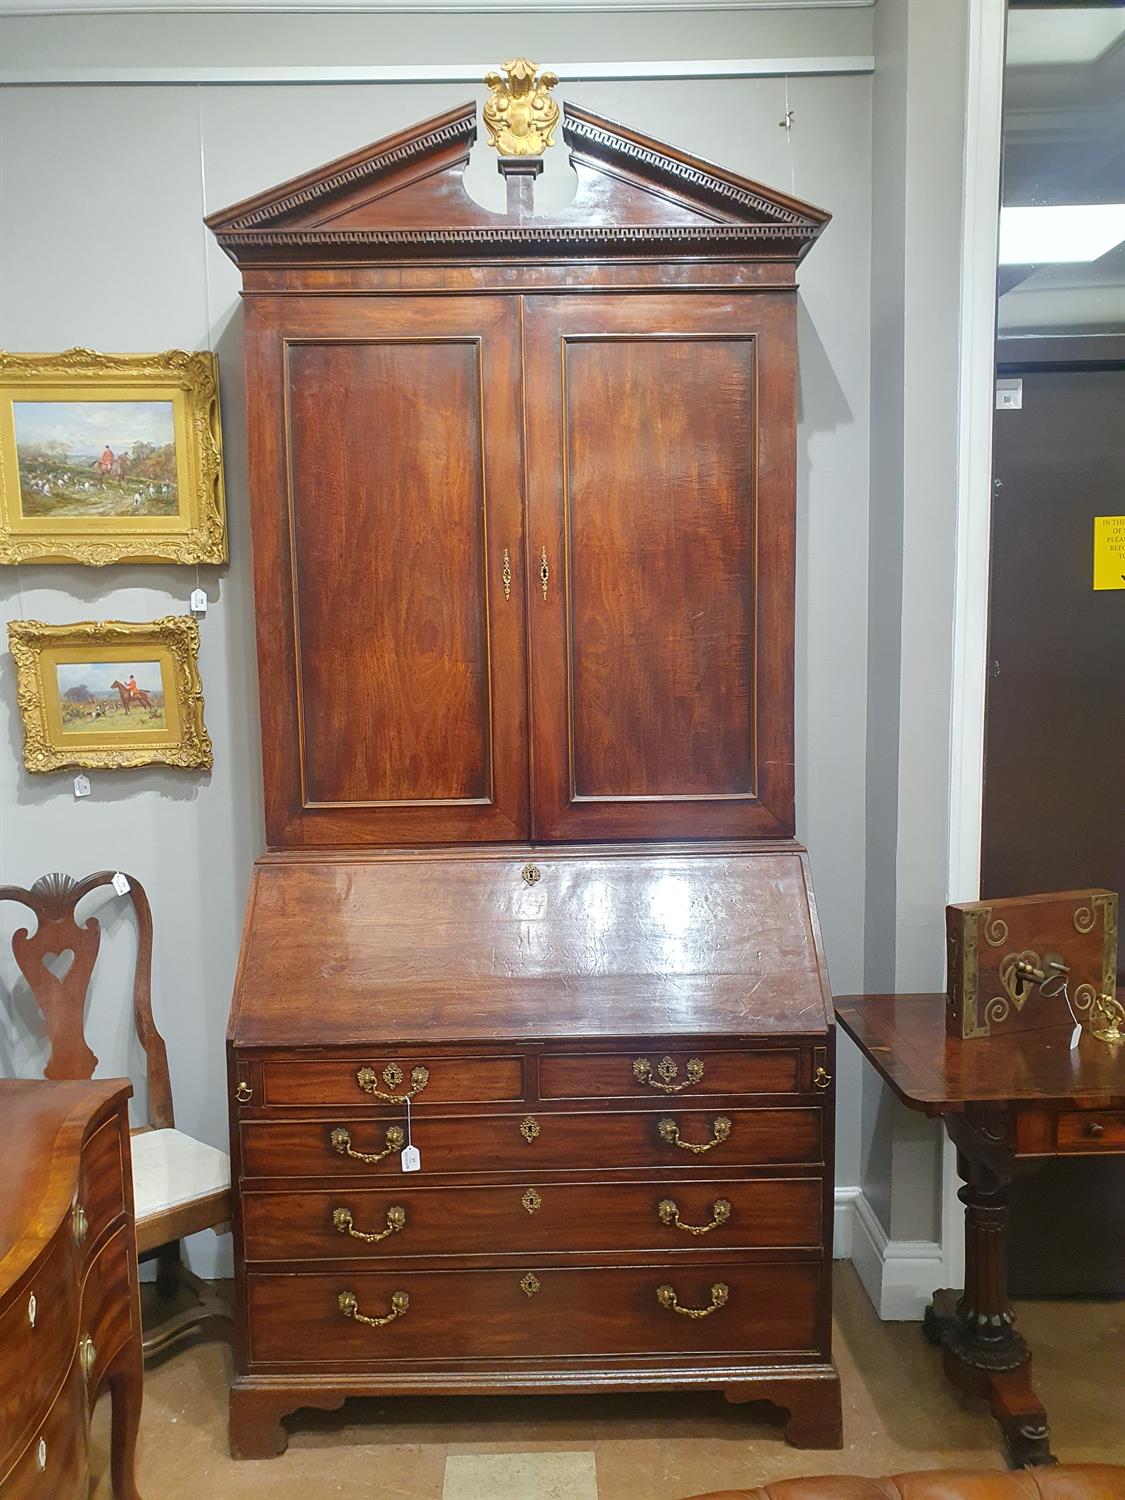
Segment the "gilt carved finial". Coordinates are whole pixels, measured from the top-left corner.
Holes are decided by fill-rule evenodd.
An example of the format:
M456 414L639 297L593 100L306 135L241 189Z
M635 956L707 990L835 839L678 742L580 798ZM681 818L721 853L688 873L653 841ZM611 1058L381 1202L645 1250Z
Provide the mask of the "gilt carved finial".
M557 75L549 71L539 72L539 65L525 58L514 58L502 63L502 69L508 76L506 82L497 71L487 74L484 81L491 93L483 108L483 117L490 136L490 142L503 156L514 157L538 156L553 143L553 133L560 116L559 106L549 93L559 82Z

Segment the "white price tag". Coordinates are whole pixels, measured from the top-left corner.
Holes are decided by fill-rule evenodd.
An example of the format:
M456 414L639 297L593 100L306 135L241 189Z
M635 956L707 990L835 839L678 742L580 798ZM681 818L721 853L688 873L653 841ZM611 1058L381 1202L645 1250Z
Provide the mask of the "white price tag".
M203 589L197 588L191 593L190 600L190 610L195 614L202 615L206 613L208 606L208 597L206 593Z
M412 1172L420 1170L420 1154L417 1148L409 1144L401 1153L401 1166L403 1172Z
M114 875L111 882L114 890L119 895L123 895L129 892L130 888L130 884L127 878L122 872L118 871Z
M75 777L73 782L74 796L80 798L90 795L92 788L88 777L82 774L80 774Z
M1080 1023L1074 1026L1069 1046L1069 1050L1073 1051L1077 1049L1079 1045L1082 1033L1082 1028Z

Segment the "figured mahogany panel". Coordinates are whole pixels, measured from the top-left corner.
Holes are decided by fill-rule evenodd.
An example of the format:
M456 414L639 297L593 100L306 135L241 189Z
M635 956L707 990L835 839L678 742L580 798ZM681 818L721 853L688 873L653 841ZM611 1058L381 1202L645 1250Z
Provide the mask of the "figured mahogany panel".
M522 510L517 308L512 298L257 298L246 321L255 518L256 587L268 833L272 843L361 844L514 837L526 832L525 653L520 576Z
M389 1183L378 1190L342 1182L326 1192L245 1192L242 1204L246 1256L251 1261L359 1258L373 1260L426 1256L631 1252L655 1252L661 1255L767 1248L819 1247L823 1188L820 1178L697 1180L687 1177L646 1183L584 1183L426 1188L410 1180ZM379 1241L355 1236L385 1231L393 1208L401 1208L406 1222ZM341 1230L333 1217L342 1207L351 1215Z
M310 1361L357 1362L368 1368L382 1361L625 1353L731 1352L745 1358L771 1351L814 1351L818 1332L820 1265L813 1263L755 1265L711 1259L702 1263L646 1268L578 1270L538 1266L491 1271L440 1272L345 1270L302 1276L249 1273L247 1280L252 1362L298 1364ZM337 1302L343 1290L355 1294L358 1312L370 1317L387 1316L395 1290L407 1293L407 1312L385 1326L371 1327L344 1316ZM711 1315L698 1319L681 1316L657 1300L658 1287L670 1284L682 1307L708 1308L716 1282L725 1286L728 1300ZM535 1278L531 1297L520 1283L529 1272Z
M781 293L749 298L668 295L527 298L525 375L536 400L528 406L529 539L533 560L546 561L547 585L530 603L536 837L733 836L792 833L792 634L794 379L791 300Z

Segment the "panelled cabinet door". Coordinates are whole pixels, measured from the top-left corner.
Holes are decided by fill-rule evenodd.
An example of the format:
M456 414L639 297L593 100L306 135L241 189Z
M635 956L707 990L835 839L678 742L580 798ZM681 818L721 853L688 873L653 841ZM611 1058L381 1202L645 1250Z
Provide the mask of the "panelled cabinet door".
M527 297L525 333L534 835L542 839L593 838L788 836L793 832L792 707L795 396L795 305L791 293L655 294Z
M247 299L247 346L259 649L269 842L278 845L381 844L517 838L527 836L526 661L522 578L520 385L518 303L503 297L266 296Z

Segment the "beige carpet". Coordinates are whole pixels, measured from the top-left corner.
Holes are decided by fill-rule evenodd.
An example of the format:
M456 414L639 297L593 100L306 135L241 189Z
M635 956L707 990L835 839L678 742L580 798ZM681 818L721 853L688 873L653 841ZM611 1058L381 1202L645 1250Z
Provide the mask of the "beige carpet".
M849 1263L836 1268L836 1355L843 1382L845 1446L840 1452L802 1452L788 1447L764 1407L731 1407L718 1395L574 1398L355 1400L336 1413L301 1412L292 1418L289 1451L275 1460L233 1462L225 1440L229 1349L215 1342L185 1346L148 1369L138 1471L142 1500L577 1500L674 1500L703 1491L816 1472L884 1473L939 1466L1003 1467L997 1432L983 1405L959 1396L942 1380L940 1355L925 1342L917 1324L880 1324ZM1044 1301L1019 1305L1019 1324L1035 1351L1037 1388L1051 1419L1054 1451L1064 1461L1125 1461L1125 1427L1120 1412L1125 1364L1125 1303ZM107 1500L108 1400L101 1399L94 1420L96 1482L91 1500Z

